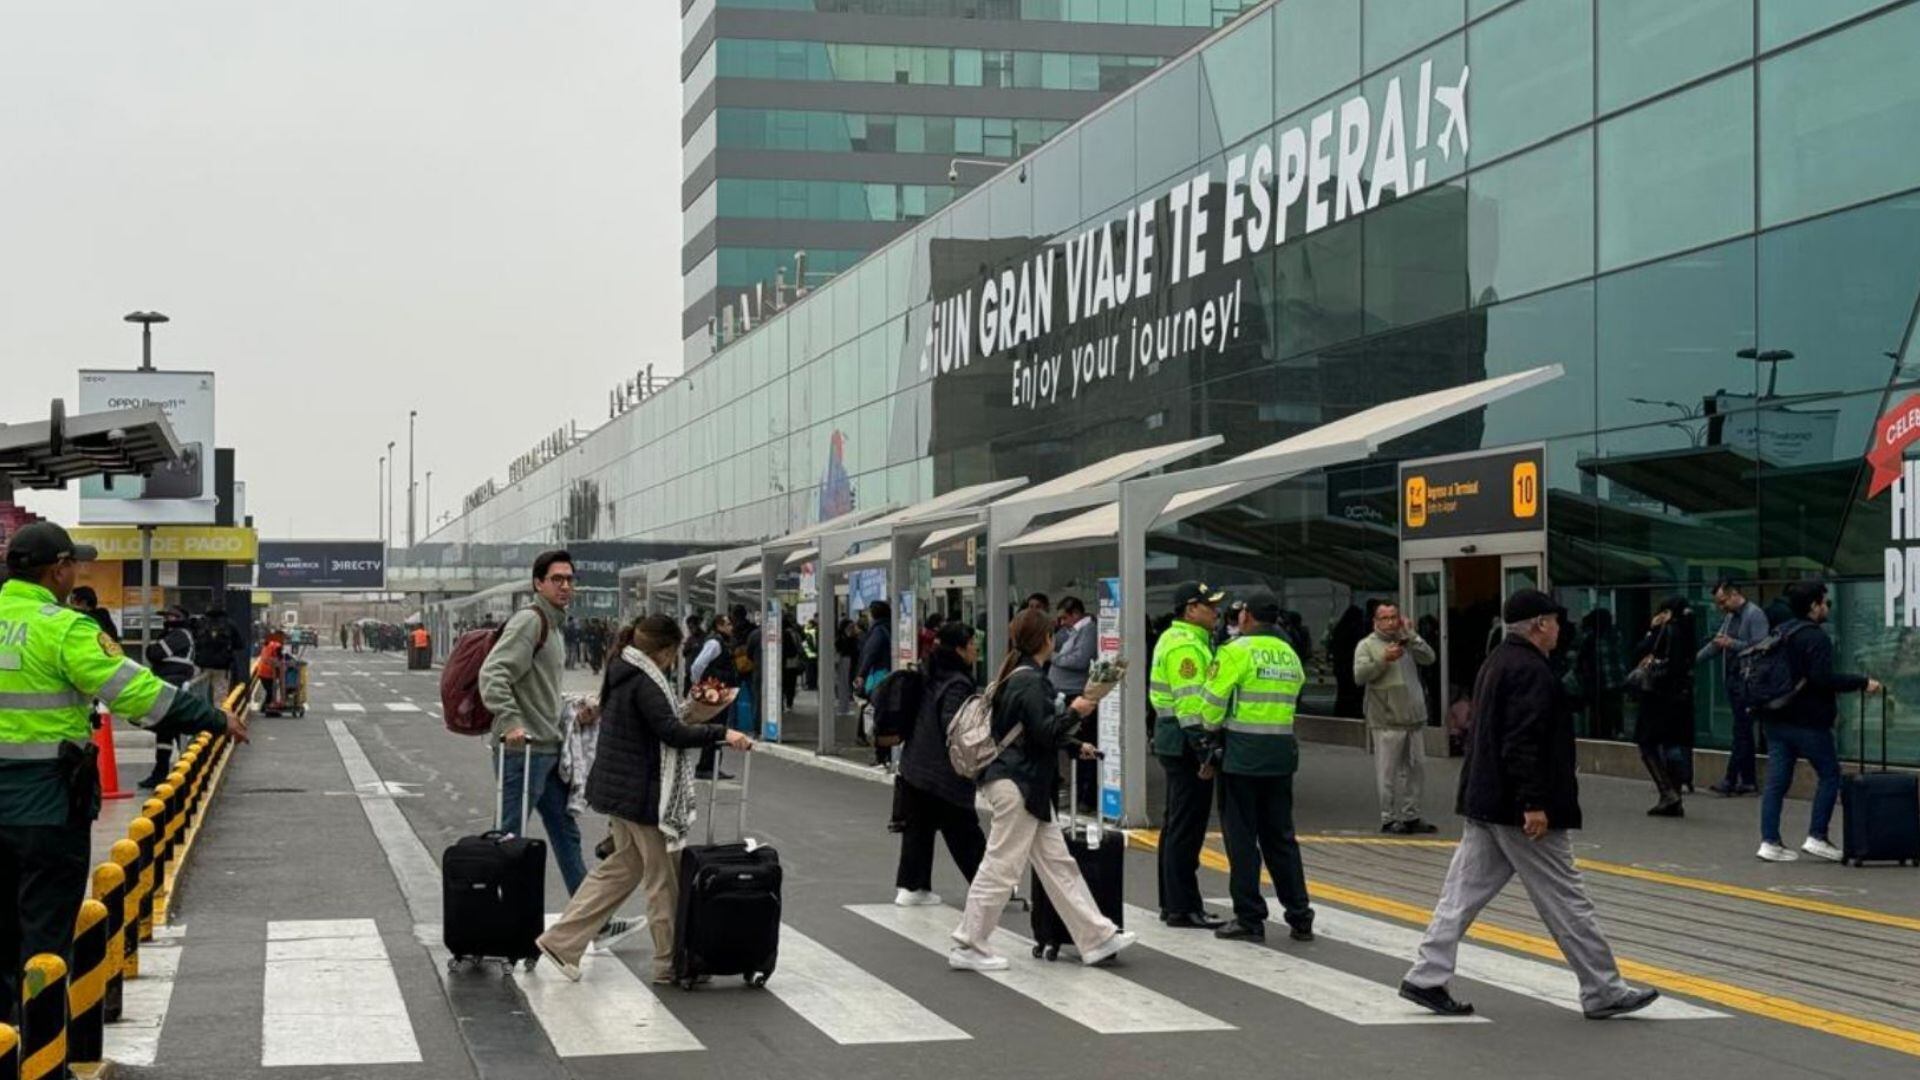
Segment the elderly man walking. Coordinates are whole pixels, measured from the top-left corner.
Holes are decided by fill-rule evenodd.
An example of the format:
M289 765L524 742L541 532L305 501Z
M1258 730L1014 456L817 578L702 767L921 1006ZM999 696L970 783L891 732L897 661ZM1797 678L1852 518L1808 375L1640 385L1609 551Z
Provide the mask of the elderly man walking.
M1461 776L1457 811L1467 820L1417 961L1400 986L1400 996L1443 1015L1470 1015L1473 1006L1455 999L1448 990L1460 942L1480 912L1516 874L1579 981L1583 1013L1590 1019L1605 1019L1641 1010L1659 997L1657 989L1634 989L1623 981L1574 862L1568 830L1580 828L1574 733L1561 686L1546 660L1558 642L1561 609L1543 592L1523 588L1508 598L1503 613L1505 636L1479 670L1472 699L1475 713Z

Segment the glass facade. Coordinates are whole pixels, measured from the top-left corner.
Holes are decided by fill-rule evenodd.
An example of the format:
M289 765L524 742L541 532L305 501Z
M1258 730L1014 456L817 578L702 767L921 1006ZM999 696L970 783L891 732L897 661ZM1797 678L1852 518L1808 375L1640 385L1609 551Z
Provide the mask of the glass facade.
M1589 734L1629 736L1636 718L1619 663L1669 595L1690 601L1698 643L1719 625L1708 592L1725 575L1763 603L1810 575L1832 582L1837 664L1893 686L1895 758L1920 761L1920 588L1895 577L1907 542L1867 459L1883 417L1920 390L1920 158L1909 144L1915 92L1898 59L1920 52L1920 2L1788 4L1767 0L1527 0L1424 3L1279 0L1235 25L690 371L686 378L454 525L475 540L551 536L579 485L602 493L591 537L752 543L854 506L904 503L991 478L1050 478L1124 450L1219 433L1228 457L1395 398L1554 362L1566 371L1555 384L1398 439L1377 459L1298 478L1155 534L1149 588L1184 577L1277 589L1314 632L1312 709L1337 709L1331 631L1351 605L1401 589L1397 462L1537 443L1545 464L1544 575L1577 627L1560 659ZM1116 568L1110 551L1022 559L1015 584L1081 590ZM1696 668L1696 742L1724 747L1732 724L1717 664Z
M1067 127L1070 121L1056 120L856 113L776 109L722 108L717 110L717 146L723 149L778 150L829 152L960 154L1010 158L1026 154Z
M1260 0L719 0L719 6L747 9L873 15L1095 23L1142 26L1214 28L1225 24L1244 8L1255 5Z
M1118 91L1136 83L1160 63L1160 57L880 44L723 38L715 44L719 77L819 81L872 82L905 85L1100 91Z

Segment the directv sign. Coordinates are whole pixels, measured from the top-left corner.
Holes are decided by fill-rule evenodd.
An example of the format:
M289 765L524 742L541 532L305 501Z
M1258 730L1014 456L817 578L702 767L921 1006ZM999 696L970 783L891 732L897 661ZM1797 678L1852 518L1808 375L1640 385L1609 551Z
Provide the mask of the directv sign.
M385 590L385 565L382 542L378 541L277 541L261 540L259 546L257 588L269 590Z

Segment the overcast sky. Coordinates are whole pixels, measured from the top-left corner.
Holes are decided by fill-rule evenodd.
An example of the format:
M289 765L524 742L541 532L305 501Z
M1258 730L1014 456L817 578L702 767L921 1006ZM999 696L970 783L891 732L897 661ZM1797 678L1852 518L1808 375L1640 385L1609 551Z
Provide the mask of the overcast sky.
M265 537L375 536L377 457L398 440L396 532L404 540L407 409L419 408L418 473L434 470L434 516L570 417L587 427L605 420L607 388L650 360L671 373L680 358L678 5L667 0L4 0L0 23L0 422L39 418L55 395L73 401L78 367L135 367L139 332L120 318L133 309L159 309L174 320L156 331L156 366L217 372L218 443L236 448L255 523ZM25 493L28 507L71 522L73 493Z

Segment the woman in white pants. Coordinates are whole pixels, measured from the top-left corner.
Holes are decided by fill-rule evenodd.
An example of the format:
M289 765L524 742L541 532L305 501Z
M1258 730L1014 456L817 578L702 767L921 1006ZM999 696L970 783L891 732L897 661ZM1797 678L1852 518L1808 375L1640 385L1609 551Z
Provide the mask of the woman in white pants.
M1021 732L979 776L979 787L991 809L991 824L985 856L971 884L961 922L952 935L949 965L956 969L992 971L1008 968L1008 961L989 946L1002 911L1026 867L1031 864L1065 924L1085 965L1099 964L1134 943L1134 934L1120 930L1100 911L1067 847L1062 831L1052 822L1054 795L1059 783L1059 751L1066 750L1092 761L1096 749L1076 739L1079 721L1093 712L1103 691L1076 697L1067 708L1059 708L1043 669L1053 651L1051 622L1043 611L1021 611L1010 626L1010 654L1000 673L992 708L992 733L998 741L1019 725Z

